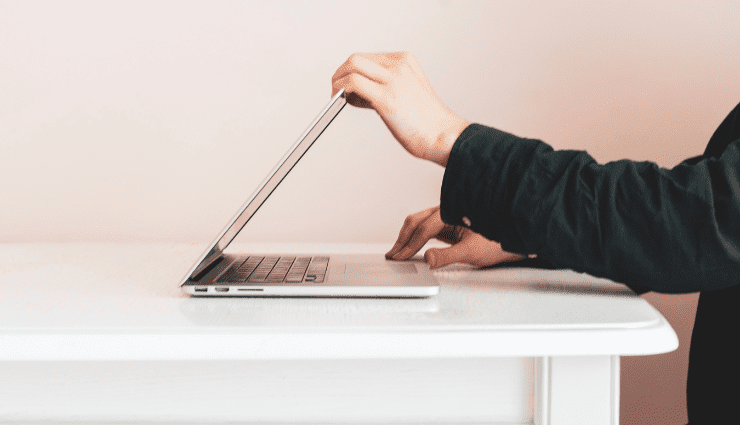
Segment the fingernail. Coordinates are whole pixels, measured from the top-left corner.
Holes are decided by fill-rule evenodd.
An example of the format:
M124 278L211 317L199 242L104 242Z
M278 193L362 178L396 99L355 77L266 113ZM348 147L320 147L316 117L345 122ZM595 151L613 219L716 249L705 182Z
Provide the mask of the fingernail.
M436 260L434 254L429 254L428 257L428 264L430 267L431 268L435 268L436 266Z

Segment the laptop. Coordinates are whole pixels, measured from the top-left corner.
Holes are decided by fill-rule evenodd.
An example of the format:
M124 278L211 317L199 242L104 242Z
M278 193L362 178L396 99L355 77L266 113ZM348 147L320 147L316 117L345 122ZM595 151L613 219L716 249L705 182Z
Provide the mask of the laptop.
M223 252L302 157L344 107L346 103L345 90L340 90L257 188L226 226L192 266L180 284L182 291L193 296L248 296L369 297L429 297L439 293L439 283L423 261L409 261L399 262L387 260L381 255L344 254L322 255L297 253L273 254L232 254Z

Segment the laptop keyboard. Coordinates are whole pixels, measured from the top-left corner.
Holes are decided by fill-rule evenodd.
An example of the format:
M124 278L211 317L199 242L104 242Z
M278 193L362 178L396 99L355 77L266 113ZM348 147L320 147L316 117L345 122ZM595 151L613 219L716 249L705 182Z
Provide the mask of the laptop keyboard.
M329 256L299 257L255 256L239 257L222 273L217 277L216 282L225 283L290 283L311 282L320 283L324 282L329 260Z

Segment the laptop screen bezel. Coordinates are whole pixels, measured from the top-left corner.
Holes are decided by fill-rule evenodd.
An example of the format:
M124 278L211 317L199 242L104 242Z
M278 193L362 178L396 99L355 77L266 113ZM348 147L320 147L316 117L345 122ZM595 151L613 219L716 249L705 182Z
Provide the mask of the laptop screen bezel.
M205 250L186 275L180 285L181 286L188 282L193 276L197 275L220 257L225 249L232 241L256 212L328 126L343 108L347 104L344 89L340 89L295 143L291 147L224 228L215 239Z

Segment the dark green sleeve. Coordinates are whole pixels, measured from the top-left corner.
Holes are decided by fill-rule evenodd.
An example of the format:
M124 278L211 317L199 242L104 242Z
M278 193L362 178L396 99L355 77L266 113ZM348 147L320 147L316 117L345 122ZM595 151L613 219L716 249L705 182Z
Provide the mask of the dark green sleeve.
M441 216L445 223L464 226L464 216L474 231L501 243L504 250L524 254L535 254L558 266L613 280L627 285L636 292L685 293L726 288L740 283L740 140L730 143L719 158L697 158L682 163L671 169L663 169L653 163L622 160L600 165L584 151L563 150L556 151L542 141L523 138L485 126L473 124L465 129L453 146L443 180L441 198Z

